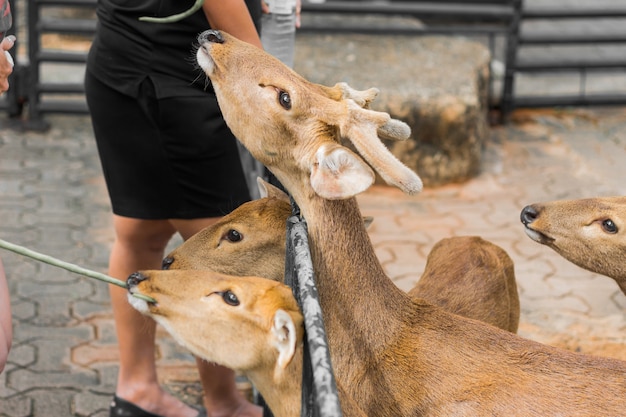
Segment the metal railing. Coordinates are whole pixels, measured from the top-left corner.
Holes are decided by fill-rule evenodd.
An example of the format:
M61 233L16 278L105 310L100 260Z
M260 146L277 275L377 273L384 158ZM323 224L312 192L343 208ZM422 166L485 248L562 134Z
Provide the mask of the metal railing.
M620 73L626 75L626 30L620 31L616 28L626 28L626 4L618 2L600 4L592 0L588 0L586 4L575 7L525 7L520 10L519 23L509 37L509 48L511 55L507 62L502 104L502 113L506 116L516 108L527 107L542 107L626 104L626 87L620 92L610 88L604 93L587 92L587 81L590 74ZM578 93L551 94L536 92L527 95L515 93L515 83L524 75L536 77L550 75L577 74L579 78ZM603 48L619 46L624 49L613 57L606 54L585 52L584 48L591 46L597 51ZM595 28L582 34L576 27ZM547 52L543 54L536 53L542 48ZM543 21L543 26L537 27Z
M291 287L304 316L305 333L302 384L302 397L301 416L341 417L342 413L339 400L322 313L315 281L315 276L309 248L306 222L300 215L299 207L292 198L292 215L287 221L287 235L285 277L285 283Z
M15 77L22 79L14 84L20 106L13 106L12 116L19 115L27 103L26 128L42 130L48 127L43 116L47 113L72 113L83 114L87 112L82 81L55 82L42 80L42 67L48 65L85 65L86 53L50 49L43 46L41 40L47 34L78 35L88 38L93 37L96 24L95 19L80 19L68 17L50 17L46 11L53 8L95 10L96 0L28 0L28 10L26 22L28 37L28 66ZM490 50L494 50L495 36L506 36L511 30L510 24L515 20L517 6L521 0L483 0L393 1L329 0L323 3L311 3L303 0L303 13L344 14L366 14L411 16L429 22L426 26L420 28L391 25L384 27L346 23L339 26L317 24L303 26L302 31L366 33L384 32L390 34L420 35L425 34L484 34L490 37Z
M29 76L30 80L27 91L29 127L33 129L47 129L47 124L43 118L44 113L75 113L84 114L88 112L87 106L84 97L84 88L82 80L58 81L42 80L41 71L44 65L64 64L85 66L87 53L83 51L75 52L51 48L44 48L41 41L43 36L47 34L68 35L77 35L91 39L96 31L96 20L92 18L58 17L49 17L45 15L45 10L54 8L91 10L95 10L96 0L28 0L28 38Z
M568 22L601 22L605 19L624 18L626 28L626 6L613 1L601 6L594 0L581 1L579 8L567 7L524 7L522 0L379 0L327 0L323 3L303 1L303 15L351 15L358 18L343 21L318 19L302 27L301 32L386 34L416 36L428 34L482 36L488 36L488 45L493 57L500 53L504 66L504 76L501 83L489 82L489 102L491 107L500 111L503 120L514 109L522 107L571 106L605 104L626 104L626 93L611 91L600 93L588 91L587 80L591 74L626 73L626 54L592 57L584 54L574 59L544 58L525 53L534 48L545 47L623 45L626 49L626 31L617 33L606 30L602 25L591 35L568 30L562 32L526 30L534 22L562 22L567 28ZM16 0L11 3L15 15L25 12L24 3L28 4L25 22L27 36L18 37L18 43L28 41L28 64L18 64L11 79L11 89L0 101L0 109L17 119L26 108L26 128L46 129L44 114L54 112L83 114L87 112L82 81L55 82L42 80L42 67L48 65L85 65L86 53L43 47L41 40L45 35L52 34L80 36L89 39L94 35L96 23L94 18L52 17L45 11L56 8L95 11L96 0ZM567 74L575 73L580 75L579 94L546 95L518 93L519 80L535 77L541 74ZM371 25L359 17L367 15L410 17L422 21L423 25L400 25L395 23ZM496 45L496 39L503 39L503 44Z
M393 0L381 1L337 0L328 0L320 3L303 2L302 11L308 13L340 14L398 16L411 17L427 21L427 26L399 26L395 25L379 26L372 26L368 24L350 23L339 26L331 24L325 24L318 22L314 25L302 27L300 31L329 32L404 34L417 35L421 34L506 33L508 24L515 17L517 0L449 0L427 1L418 0L408 1L397 1Z

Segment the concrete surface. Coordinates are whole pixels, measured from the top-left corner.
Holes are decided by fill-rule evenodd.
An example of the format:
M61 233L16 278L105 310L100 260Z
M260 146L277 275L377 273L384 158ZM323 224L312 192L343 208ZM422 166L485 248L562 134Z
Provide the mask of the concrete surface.
M424 184L435 186L462 181L472 177L479 171L481 162L481 148L488 135L487 123L490 55L489 49L480 43L460 36L410 36L303 33L296 36L295 70L310 81L329 86L341 81L359 90L376 87L381 91L371 106L374 110L384 111L406 122L412 129L412 136L404 142L386 142L391 152L410 168L420 172Z
M358 197L364 214L376 217L370 231L378 255L393 280L403 289L411 288L420 276L429 249L442 237L470 234L479 235L505 248L514 261L522 308L520 332L521 336L573 350L626 359L626 298L611 279L582 270L525 236L518 214L526 204L553 199L626 194L626 109L622 108L567 111L517 112L510 126L493 128L490 140L485 144L483 172L466 183L428 189L412 198L392 188L377 186ZM8 277L12 301L15 338L7 367L0 377L0 416L23 417L107 416L107 407L115 388L117 349L106 284L0 250ZM87 116L55 116L49 118L53 126L47 134L0 129L0 238L91 269L106 272L108 253L113 238L107 197ZM192 403L198 401L199 389L192 357L163 332L158 333L160 377L171 391Z

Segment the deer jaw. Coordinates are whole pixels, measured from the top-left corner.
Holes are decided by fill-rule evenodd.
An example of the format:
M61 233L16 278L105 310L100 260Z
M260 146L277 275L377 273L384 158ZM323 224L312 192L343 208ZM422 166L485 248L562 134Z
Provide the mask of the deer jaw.
M525 227L526 234L535 241L550 247L562 256L578 266L593 272L607 276L615 280L626 295L626 265L624 261L626 257L626 197L602 197L596 198L554 201L529 205L521 211L521 220Z
M314 191L326 198L347 198L358 194L371 185L373 178L370 166L388 182L409 193L420 192L422 184L418 176L394 157L380 141L379 137L401 140L407 139L411 131L405 123L390 118L389 114L365 109L376 93L375 89L359 92L342 83L330 88L309 82L276 59L258 48L240 41L226 33L210 30L201 34L198 39L200 46L197 53L197 60L213 84L224 118L236 137L246 146L253 156L269 168L290 191L314 183ZM366 161L339 144L340 138L348 138Z
M275 281L254 277L232 277L210 271L144 271L131 275L128 280L129 302L139 311L153 318L169 332L175 340L199 357L224 366L247 375L261 393L276 416L289 417L300 414L301 399L303 319L290 288ZM131 295L135 293L148 294L157 301L150 304Z

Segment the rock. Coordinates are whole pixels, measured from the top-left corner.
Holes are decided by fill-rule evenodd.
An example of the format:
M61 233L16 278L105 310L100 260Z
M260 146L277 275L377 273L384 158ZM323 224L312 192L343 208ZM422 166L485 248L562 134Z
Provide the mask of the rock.
M468 180L480 171L481 147L488 134L487 109L490 56L488 48L477 42L459 36L419 36L298 33L296 40L295 70L310 81L330 86L342 81L357 89L376 87L380 90L379 96L372 105L373 109L389 112L392 116L408 123L412 130L412 137L406 142L386 142L393 154L419 174L427 187Z

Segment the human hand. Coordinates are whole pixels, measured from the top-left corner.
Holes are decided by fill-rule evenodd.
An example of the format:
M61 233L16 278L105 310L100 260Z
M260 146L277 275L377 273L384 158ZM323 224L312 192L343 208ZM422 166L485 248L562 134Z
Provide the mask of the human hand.
M8 35L10 36L5 37L0 44L0 93L7 91L9 87L8 77L13 71L14 63L12 58L8 51L14 46L16 38L12 35Z

